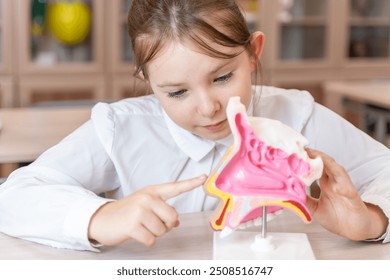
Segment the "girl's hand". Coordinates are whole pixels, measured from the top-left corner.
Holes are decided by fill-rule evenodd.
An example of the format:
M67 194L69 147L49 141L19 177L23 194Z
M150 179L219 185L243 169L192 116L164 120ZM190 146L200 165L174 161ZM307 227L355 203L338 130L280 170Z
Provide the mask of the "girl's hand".
M324 168L322 176L320 179L320 187L321 193L319 199L315 199L309 196L307 198L307 206L313 217L326 229L336 234L343 236L352 240L363 240L377 238L381 236L386 230L388 220L382 211L378 206L363 202L345 169L329 156L321 152L313 150L307 149L308 155L313 158L316 157L321 157L324 164Z
M205 175L200 177L178 182L146 187L120 200L108 203L98 209L91 219L88 234L88 238L105 245L116 245L129 239L133 239L149 247L153 245L158 237L163 235L179 225L178 214L175 209L164 201L196 188L203 184L207 178Z

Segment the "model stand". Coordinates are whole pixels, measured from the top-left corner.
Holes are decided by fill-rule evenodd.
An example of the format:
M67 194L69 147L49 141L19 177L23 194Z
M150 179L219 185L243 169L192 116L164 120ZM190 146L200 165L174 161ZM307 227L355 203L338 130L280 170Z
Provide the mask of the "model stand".
M226 237L220 238L220 232L214 232L213 245L213 259L232 259L237 260L241 259L286 260L314 260L315 258L309 241L306 234L302 233L293 233L267 232L267 206L263 206L262 226L261 233L257 232L244 231L236 230Z

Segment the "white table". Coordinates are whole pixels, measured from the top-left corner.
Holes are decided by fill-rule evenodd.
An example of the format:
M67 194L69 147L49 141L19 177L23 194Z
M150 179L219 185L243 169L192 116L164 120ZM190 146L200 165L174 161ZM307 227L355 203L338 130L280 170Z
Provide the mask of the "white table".
M32 260L36 259L43 260L49 259L72 260L117 260L136 259L140 260L155 259L164 259L203 260L212 259L213 247L213 232L208 223L209 212L182 214L180 218L181 225L158 240L154 248L147 248L143 245L130 240L116 247L103 247L100 253L59 249L37 244L0 234L0 259L18 260L23 259ZM268 223L268 230L276 232L299 232L306 233L311 244L316 259L390 259L390 243L386 244L379 242L357 242L348 240L327 231L315 222L307 225L303 223L299 217L285 209L283 214Z

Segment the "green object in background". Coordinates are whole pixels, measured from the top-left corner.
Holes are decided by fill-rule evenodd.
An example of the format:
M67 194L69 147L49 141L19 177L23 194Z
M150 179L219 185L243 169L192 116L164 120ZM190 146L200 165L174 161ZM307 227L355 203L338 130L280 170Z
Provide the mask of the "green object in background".
M43 28L45 20L46 12L46 0L33 0L31 3L31 15L32 25L38 25L42 27L43 30Z
M46 9L47 5L46 0L33 0L31 3L31 30L32 44L31 42L32 53L35 53L37 51L39 42L39 37L43 34L45 26Z

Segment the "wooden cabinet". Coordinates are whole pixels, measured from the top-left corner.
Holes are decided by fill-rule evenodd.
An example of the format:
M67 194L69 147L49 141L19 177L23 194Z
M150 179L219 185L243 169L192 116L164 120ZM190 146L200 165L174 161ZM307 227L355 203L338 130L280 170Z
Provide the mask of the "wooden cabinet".
M258 0L260 11L258 12L261 17L261 30L266 34L266 42L262 60L266 84L270 85L308 89L321 101L322 89L322 83L329 80L390 78L390 1L386 0Z
M0 106L29 105L39 102L51 100L113 100L141 94L148 90L147 85L142 81L133 77L131 44L127 34L127 11L131 0L79 0L86 5L90 13L90 29L85 39L77 44L70 46L58 40L45 20L39 18L48 14L47 8L50 4L64 1L77 2L76 0L0 0ZM271 85L309 89L312 92L320 91L322 82L328 80L343 79L390 78L390 0L236 0L243 10L251 31L262 30L266 36L265 47L262 58L263 83Z
M314 84L319 82L323 79L328 79L333 77L333 65L336 55L334 47L337 43L336 37L337 31L334 24L337 16L334 12L338 1L328 0L263 0L261 7L265 10L261 13L264 17L262 29L266 36L266 42L263 59L266 70L268 84L280 86L290 86L295 87L301 84Z
M127 10L132 0L14 0L0 0L0 77L1 87L0 106L28 106L44 102L70 100L79 103L88 100L93 102L99 100L116 100L121 98L143 94L147 89L147 85L142 81L133 77L131 46L127 33ZM56 34L50 17L53 13L53 4L63 4L81 3L87 9L89 20L83 24L89 24L88 33L85 38L76 44L70 44ZM63 7L66 13L70 10ZM64 33L69 32L65 27ZM59 14L53 16L58 18Z
M55 0L32 0L28 1L24 0L18 0L17 11L19 15L20 23L18 33L18 40L19 68L21 74L44 74L48 75L57 74L88 74L101 73L103 69L104 31L104 1L98 0L66 1L62 1L66 6L57 8L55 5L62 5L61 1ZM84 29L85 36L80 38L76 36L73 43L70 39L71 35L66 34L72 32L76 34L79 29ZM71 7L81 1L84 10ZM61 13L67 14L61 22ZM58 18L58 21L50 20L51 17ZM76 26L80 24L87 27ZM63 31L53 32L58 29ZM78 17L85 20L77 20Z
M18 101L21 106L26 106L39 102L67 99L77 100L82 99L91 99L98 100L105 99L105 93L106 89L104 67L104 1L99 0L66 1L48 0L16 0L16 12L18 16L17 52L18 56ZM74 35L82 31L84 35Z
M340 74L344 77L350 79L365 79L390 78L390 1L386 0L344 0L339 12L345 15L341 23L342 27L339 34L340 38L345 37L345 39L340 41L340 49L337 57L343 67Z

